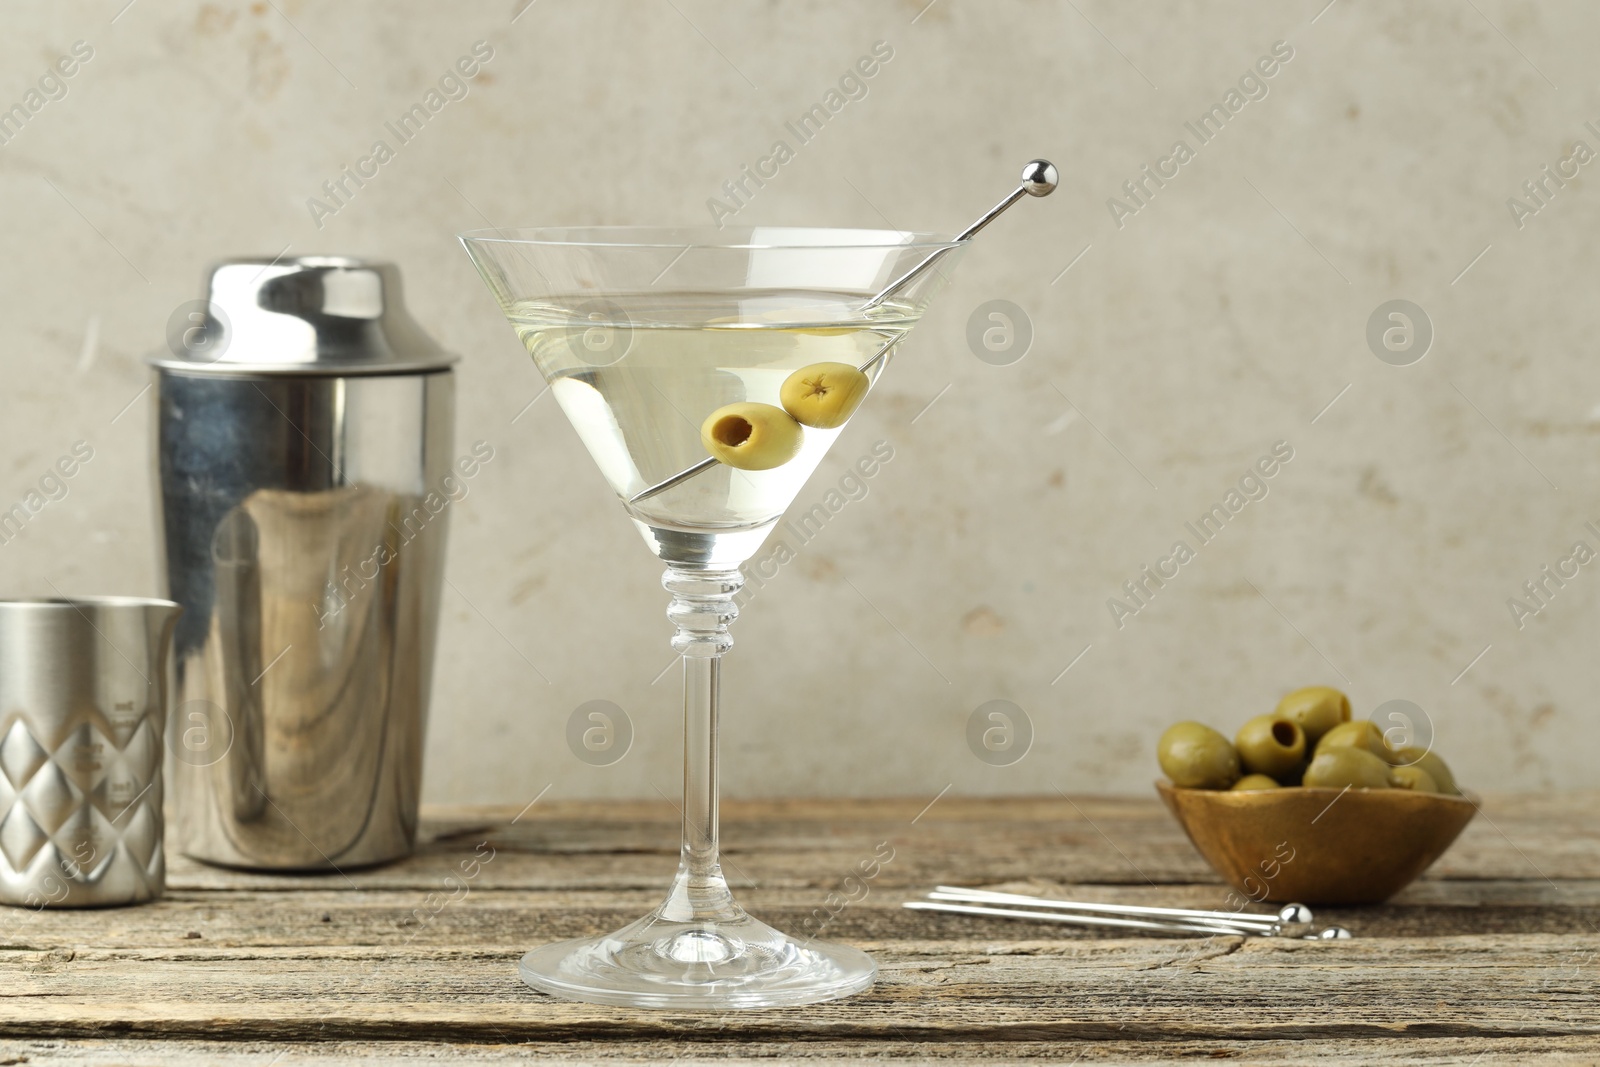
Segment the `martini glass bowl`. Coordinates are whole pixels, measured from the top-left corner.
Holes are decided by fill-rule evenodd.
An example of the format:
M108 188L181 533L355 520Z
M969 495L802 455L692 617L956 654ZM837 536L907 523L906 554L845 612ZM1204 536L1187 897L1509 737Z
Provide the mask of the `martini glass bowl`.
M567 999L633 1007L722 1009L782 1007L844 997L871 987L877 969L869 956L849 946L787 936L744 912L729 889L718 858L718 742L720 657L729 650L743 563L755 553L844 427L799 425L800 443L786 461L762 470L733 466L710 456L700 430L710 415L729 404L757 404L770 416L785 420L780 391L792 374L819 364L851 364L875 384L898 343L918 320L966 242L945 236L898 231L813 228L674 229L622 227L476 231L461 235L462 244L647 546L665 563L672 641L683 666L685 771L681 863L661 905L616 933L536 947L521 960L520 975L533 988Z

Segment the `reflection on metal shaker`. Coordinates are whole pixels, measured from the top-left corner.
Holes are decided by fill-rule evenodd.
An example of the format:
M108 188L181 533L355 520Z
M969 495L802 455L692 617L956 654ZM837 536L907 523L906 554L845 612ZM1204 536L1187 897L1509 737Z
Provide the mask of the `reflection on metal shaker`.
M166 579L171 597L185 607L175 638L176 693L170 745L177 848L207 862L252 868L332 869L382 862L409 854L414 840L448 514L435 505L452 465L453 361L404 312L398 273L392 266L321 257L278 261L230 261L213 269L202 324L173 339L173 358L157 360L157 450Z

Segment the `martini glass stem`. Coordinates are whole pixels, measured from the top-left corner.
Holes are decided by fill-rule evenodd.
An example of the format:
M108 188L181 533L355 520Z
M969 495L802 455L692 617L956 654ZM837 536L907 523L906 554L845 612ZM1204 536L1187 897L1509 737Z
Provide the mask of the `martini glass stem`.
M739 570L698 570L674 566L667 570L662 584L674 595L667 614L678 629L671 642L683 659L684 695L684 798L680 865L674 888L664 908L665 917L678 921L731 918L743 914L732 898L721 870L719 855L719 794L718 771L720 679L720 658L733 644L727 627L739 614L734 597L744 582Z
M718 752L720 658L685 658L684 663L684 812L681 863L693 883L702 884L721 878L719 855L719 814Z

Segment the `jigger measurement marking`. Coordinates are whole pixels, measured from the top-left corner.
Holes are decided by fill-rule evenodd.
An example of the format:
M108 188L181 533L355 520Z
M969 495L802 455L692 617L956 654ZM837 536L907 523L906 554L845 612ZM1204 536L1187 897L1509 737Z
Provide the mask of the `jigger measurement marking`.
M115 818L110 821L111 825L115 826L128 812L133 810L135 805L153 788L159 778L152 778L151 782L147 784L143 790L125 805L121 812Z
M1047 196L1056 188L1058 177L1056 168L1048 160L1034 159L1025 166L1018 186L992 208L954 238L950 247L942 248L932 253L910 270L900 276L862 305L858 310L866 311L878 306L895 292L922 274L953 248L970 239L1025 195L1040 197ZM684 482L719 463L715 457L708 457L629 498L628 505L640 503ZM900 338L887 343L858 369L865 372L883 359Z

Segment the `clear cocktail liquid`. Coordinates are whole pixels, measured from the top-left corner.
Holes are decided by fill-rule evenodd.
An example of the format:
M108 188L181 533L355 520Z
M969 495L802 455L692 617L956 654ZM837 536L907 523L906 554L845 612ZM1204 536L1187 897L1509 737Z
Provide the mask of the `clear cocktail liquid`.
M579 297L523 302L507 315L607 481L625 501L708 457L699 432L705 418L724 405L748 400L781 407L779 389L791 372L812 364L831 361L861 367L915 324L915 312L889 302L864 313L858 293L747 291L740 293L657 293L609 296L602 302ZM740 470L720 464L627 509L658 556L669 561L709 565L736 564L751 555L815 469L841 429L805 428L802 451L785 465L765 471ZM887 356L866 370L875 382Z

